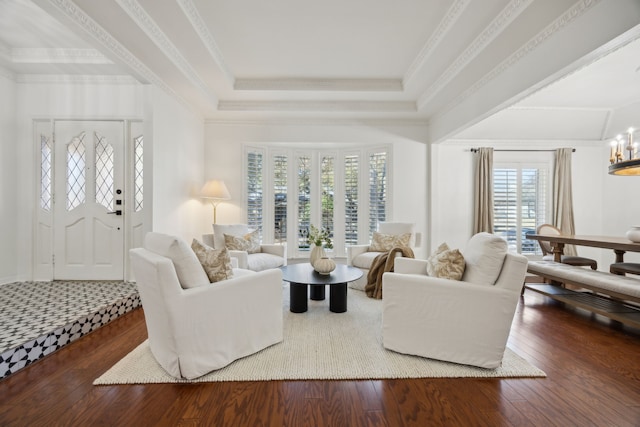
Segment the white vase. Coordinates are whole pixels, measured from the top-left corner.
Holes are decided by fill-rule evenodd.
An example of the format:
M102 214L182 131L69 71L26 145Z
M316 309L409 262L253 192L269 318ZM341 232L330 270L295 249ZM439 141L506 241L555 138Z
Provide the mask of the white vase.
M310 255L310 264L315 267L315 262L319 259L323 257L327 257L323 246L319 246L313 245Z
M331 259L327 257L323 257L318 259L313 266L315 271L316 271L320 274L327 275L331 273L336 267L336 263Z
M633 226L627 231L626 236L629 240L633 242L640 243L640 226Z

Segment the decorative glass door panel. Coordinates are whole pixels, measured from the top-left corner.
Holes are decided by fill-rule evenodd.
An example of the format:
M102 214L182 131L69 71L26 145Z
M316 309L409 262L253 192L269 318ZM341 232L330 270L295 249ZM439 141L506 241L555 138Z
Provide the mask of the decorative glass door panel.
M120 121L60 121L54 122L55 146L55 172L64 174L64 179L55 179L56 194L63 195L64 200L54 200L54 279L122 280L124 273L124 225L123 221L124 185L124 123Z

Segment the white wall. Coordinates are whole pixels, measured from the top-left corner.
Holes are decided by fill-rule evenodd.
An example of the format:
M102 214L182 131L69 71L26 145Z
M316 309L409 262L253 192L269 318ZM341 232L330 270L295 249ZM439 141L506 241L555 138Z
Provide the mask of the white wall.
M463 248L472 233L473 209L473 155L469 149L484 146L491 146L497 149L525 149L535 147L535 149L554 149L562 147L572 147L576 148L572 158L572 175L576 233L587 235L609 234L614 235L622 235L620 231L616 231L609 227L603 227L603 223L607 223L615 205L602 201L603 187L609 188L606 167L607 154L601 144L554 141L519 142L515 141L490 143L486 142L455 142L450 141L432 146L431 161L432 198L431 250L446 241L450 247ZM612 251L583 247L578 247L579 255L597 259L600 269L607 270L611 261ZM498 161L506 153L494 152L494 162ZM640 202L627 202L635 205L640 215ZM620 227L623 232L628 228L626 224Z
M62 118L85 119L140 119L144 117L144 88L140 85L118 84L69 84L21 83L16 85L16 98L14 106L16 112L16 136L15 141L18 169L12 184L16 186L17 198L15 209L20 213L16 227L19 238L17 245L13 249L17 254L17 269L18 280L28 280L32 278L33 240L33 229L35 210L37 206L37 154L32 125L34 119L58 119Z
M17 156L15 100L16 94L15 83L0 74L0 222L1 226L0 263L0 284L15 281L17 277L17 259L15 247L17 243L17 225L19 214L17 207L17 192L16 177L18 173Z
M153 145L152 150L153 166L153 230L180 236L190 243L193 237L200 238L203 232L205 215L202 204L198 196L198 192L203 184L204 175L203 171L204 163L203 154L204 150L203 119L198 116L161 90L156 88L148 88L148 94L151 105L148 112L151 116Z
M150 161L145 166L145 200L153 209L153 229L179 235L188 240L201 234L202 204L193 195L203 179L203 122L201 118L156 88L150 86L118 84L16 84L0 76L0 166L2 173L0 192L3 200L1 218L3 226L0 266L0 283L32 279L34 214L37 206L36 163L37 154L32 132L33 119L145 119L145 154Z
M422 250L425 246L424 239L427 229L427 207L428 203L427 180L427 153L426 142L427 130L426 126L385 126L314 124L270 124L206 123L205 128L205 179L224 179L233 199L219 205L217 212L218 223L234 223L243 221L245 217L242 200L242 148L244 143L257 144L276 143L323 144L393 144L393 187L390 192L393 198L393 211L390 219L397 221L414 222L418 231L423 235L423 244L416 255L420 256ZM210 227L212 211L210 206L204 205L204 232L210 233Z

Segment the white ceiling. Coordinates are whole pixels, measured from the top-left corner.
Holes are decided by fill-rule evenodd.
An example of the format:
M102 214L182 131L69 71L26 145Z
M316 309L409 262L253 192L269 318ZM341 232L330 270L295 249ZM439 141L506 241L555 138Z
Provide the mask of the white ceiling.
M295 120L299 119L346 120L387 120L402 123L425 123L444 111L448 111L501 70L530 52L532 45L582 17L591 20L598 9L598 1L556 0L400 0L392 2L377 0L325 0L321 2L302 2L298 0L107 0L0 0L0 72L19 82L65 81L70 82L131 82L154 83L209 120ZM637 40L622 48L612 46L602 52L615 51L595 63L548 72L561 80L529 95L507 110L495 114L457 135L469 139L522 137L525 129L532 139L596 139L606 137L616 111L640 102L640 45ZM640 11L638 0L616 0L630 5Z

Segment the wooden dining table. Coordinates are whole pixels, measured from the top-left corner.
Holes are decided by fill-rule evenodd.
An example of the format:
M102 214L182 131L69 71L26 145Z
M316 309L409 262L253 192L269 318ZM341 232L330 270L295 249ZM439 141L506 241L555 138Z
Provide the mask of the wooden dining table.
M583 235L552 235L526 234L526 238L539 241L549 241L553 249L554 257L554 262L560 262L564 251L565 244L571 244L579 246L585 246L609 249L614 251L616 259L616 263L624 262L624 256L625 252L640 252L640 243L633 242L624 237L613 236Z

